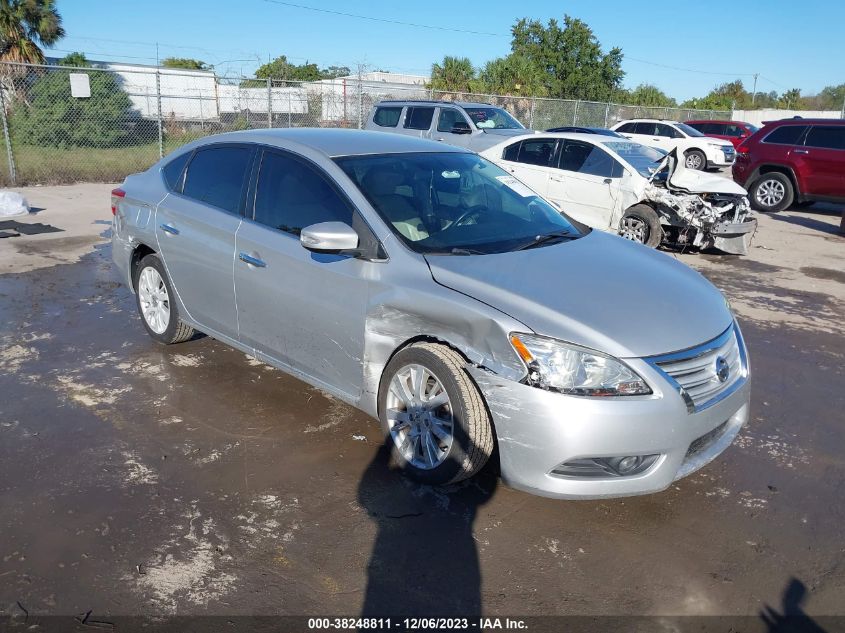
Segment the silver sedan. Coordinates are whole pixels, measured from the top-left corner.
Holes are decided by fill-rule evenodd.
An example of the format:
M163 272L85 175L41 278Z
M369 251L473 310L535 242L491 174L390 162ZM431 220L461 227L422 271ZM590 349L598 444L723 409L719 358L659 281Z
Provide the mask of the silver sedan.
M477 473L497 450L502 480L518 488L558 498L594 498L655 492L708 463L730 444L749 416L749 367L742 335L722 295L702 276L669 256L578 224L501 168L466 150L424 140L376 132L342 130L294 129L239 132L209 137L184 146L143 173L131 175L112 194L114 260L126 284L135 291L143 325L153 339L168 345L188 340L198 330L292 374L379 418L398 465L412 477L434 485L458 481Z

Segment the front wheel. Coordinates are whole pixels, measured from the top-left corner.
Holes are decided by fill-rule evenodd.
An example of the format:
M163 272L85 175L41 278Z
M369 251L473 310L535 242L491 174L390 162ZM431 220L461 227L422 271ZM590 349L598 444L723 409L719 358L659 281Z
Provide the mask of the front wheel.
M138 310L145 328L152 338L161 344L173 344L189 340L194 334L194 329L181 320L176 303L173 298L174 294L161 260L154 253L144 257L137 266L135 273L135 285Z
M466 362L453 350L443 345L425 342L412 345L398 352L387 365L379 390L379 404L380 420L395 461L406 474L423 483L437 485L456 482L473 476L485 465L493 451L494 443L491 421L480 392L463 367Z
M663 238L663 231L656 211L647 205L643 204L636 204L626 211L621 220L619 231L620 236L655 249L661 242Z

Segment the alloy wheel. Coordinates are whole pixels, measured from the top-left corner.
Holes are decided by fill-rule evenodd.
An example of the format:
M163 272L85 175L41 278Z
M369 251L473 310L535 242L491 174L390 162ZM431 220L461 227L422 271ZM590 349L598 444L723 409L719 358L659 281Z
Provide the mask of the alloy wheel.
M648 236L648 228L646 222L641 218L634 216L629 216L622 219L620 234L623 238L631 240L642 244L646 243Z
M138 295L143 317L150 329L157 334L162 334L167 330L170 320L170 302L167 288L162 277L154 267L148 266L140 272L138 287Z
M755 195L757 202L762 206L771 208L781 203L785 195L785 188L783 184L776 179L762 181L757 188Z
M424 470L431 470L443 463L453 443L454 431L454 421L452 403L446 390L439 378L427 368L419 364L409 364L399 369L391 379L386 400L386 413L390 435L398 451L406 461L415 467Z
M697 170L701 168L702 164L701 156L698 154L690 154L685 157L685 167L691 169Z

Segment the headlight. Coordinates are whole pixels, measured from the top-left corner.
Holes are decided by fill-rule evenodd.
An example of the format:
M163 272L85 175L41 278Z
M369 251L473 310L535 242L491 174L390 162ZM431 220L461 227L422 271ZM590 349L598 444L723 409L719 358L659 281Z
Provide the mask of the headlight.
M727 147L723 145L718 143L708 143L709 146L720 150L723 150Z
M571 395L592 396L646 395L652 393L645 380L621 361L602 354L541 336L520 333L511 335L510 340L515 350L525 363L528 370L528 384L544 389L552 390Z

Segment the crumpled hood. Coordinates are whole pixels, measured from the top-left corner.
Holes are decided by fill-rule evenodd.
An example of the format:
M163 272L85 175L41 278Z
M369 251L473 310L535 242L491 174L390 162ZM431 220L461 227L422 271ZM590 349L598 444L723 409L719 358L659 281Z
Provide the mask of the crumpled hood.
M701 275L672 257L600 231L594 231L578 240L509 253L473 256L425 256L436 282L486 303L518 320L537 333L602 351L621 358L647 356L685 349L715 338L731 324L732 317L720 292Z
M649 180L653 180L666 163L668 163L670 172L668 179L669 188L695 194L709 193L738 195L747 196L748 191L728 177L721 176L687 168L684 161L678 159L678 149L673 149L662 160Z

